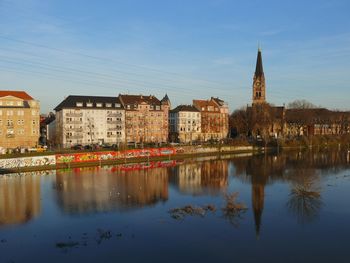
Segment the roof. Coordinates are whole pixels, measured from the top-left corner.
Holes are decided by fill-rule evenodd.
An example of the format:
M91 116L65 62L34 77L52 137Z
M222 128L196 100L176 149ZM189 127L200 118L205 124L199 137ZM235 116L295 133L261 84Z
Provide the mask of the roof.
M30 96L24 91L15 91L3 90L1 91L0 89L0 97L11 96L12 96L25 100L32 100L34 99Z
M216 102L212 100L193 100L193 103L196 108L202 112L202 111L206 111L215 113L215 111L209 111L208 108L210 106L218 109L217 113L219 110L218 106ZM204 109L204 110L202 109L203 107Z
M64 99L59 105L55 107L54 111L60 111L61 109L68 108L91 108L106 109L104 108L110 109L110 107L107 107L106 104L112 104L112 107L115 108L115 104L114 106L113 104L117 103L121 105L120 101L118 97L113 97L93 96L84 96L74 95L70 95ZM77 107L77 103L83 103L82 107ZM93 103L92 107L87 107L87 103ZM102 107L97 107L96 103L102 103Z
M252 112L253 110L258 111L264 110L269 112L272 115L269 115L275 119L284 119L285 107L283 106L273 106L267 103L263 103L261 104L254 104L251 106L247 107L247 111Z
M192 105L180 105L178 106L172 110L170 111L173 112L187 111L190 112L199 112L199 110L195 107Z
M260 48L258 51L257 57L256 68L255 72L255 76L260 76L264 75L263 69L262 56Z
M147 96L141 95L124 95L120 94L119 97L121 101L124 105L127 104L140 104L144 102L145 103L155 105L161 105L161 103L159 99L152 95Z
M220 106L225 106L225 104L226 104L224 100L221 100L221 99L217 97L215 98L216 97L211 97L211 100L213 100Z
M165 103L169 103L170 101L170 100L167 94L164 94L166 95L162 98L161 102Z
M313 108L309 109L287 109L286 112L286 121L290 123L316 123L339 121L343 118L350 118L350 112L331 111L325 108Z

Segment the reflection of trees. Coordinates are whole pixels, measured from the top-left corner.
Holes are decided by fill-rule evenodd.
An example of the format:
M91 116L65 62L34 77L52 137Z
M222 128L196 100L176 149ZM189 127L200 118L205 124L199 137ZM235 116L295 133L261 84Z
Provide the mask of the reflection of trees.
M57 199L59 204L65 212L72 213L85 213L102 212L123 209L128 209L157 203L168 199L168 177L166 168L157 168L149 170L122 171L120 170L114 171L97 167L91 168L83 168L65 172L58 172L56 177Z
M321 198L320 189L317 185L319 181L319 177L315 174L314 170L304 170L302 171L296 172L296 176L293 181L291 191L289 195L289 199L286 205L289 211L297 217L299 223L306 223L314 221L319 215L320 210L323 204Z
M39 215L41 209L40 198L40 176L27 174L29 175L19 176L13 175L8 177L4 177L0 178L0 225L15 224L24 223Z

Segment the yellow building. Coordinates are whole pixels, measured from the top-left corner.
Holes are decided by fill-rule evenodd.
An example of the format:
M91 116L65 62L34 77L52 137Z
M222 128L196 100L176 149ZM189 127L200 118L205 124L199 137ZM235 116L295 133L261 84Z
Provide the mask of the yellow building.
M39 136L40 114L40 106L39 102L35 100L24 91L0 91L0 147L7 149L20 147L23 148L35 147L37 145Z

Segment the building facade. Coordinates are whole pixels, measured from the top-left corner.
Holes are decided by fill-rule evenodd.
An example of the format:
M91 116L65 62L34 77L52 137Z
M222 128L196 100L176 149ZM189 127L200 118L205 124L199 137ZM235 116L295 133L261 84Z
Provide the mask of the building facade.
M57 145L65 148L73 146L77 144L87 145L94 144L114 144L118 145L125 142L125 111L118 97L81 96L68 96L55 108L56 114L56 119L50 125L55 128L54 134L49 127L49 140Z
M40 118L40 103L25 92L23 91L0 91L0 146L6 149L35 147L38 145L38 141L40 134L39 130Z
M118 97L125 110L125 127L126 143L164 143L168 141L169 123L169 117L170 101L167 95L161 100L152 95L147 96L141 95L120 95Z
M227 103L226 103L218 98L213 98L213 97L209 100L193 100L193 105L200 111L201 117L201 127L202 137L201 135L203 141L214 140L219 140L227 138L229 126L228 121L228 111L229 111Z
M189 143L195 141L201 141L201 114L199 110L195 107L191 105L179 105L174 109L170 111L169 116L170 129L169 136L170 141L172 142Z

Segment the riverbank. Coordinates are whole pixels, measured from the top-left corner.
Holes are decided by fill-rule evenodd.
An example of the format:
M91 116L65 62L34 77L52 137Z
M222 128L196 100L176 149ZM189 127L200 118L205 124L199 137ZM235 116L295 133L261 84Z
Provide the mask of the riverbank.
M21 172L59 169L66 168L70 168L90 166L127 164L132 163L138 163L154 161L173 160L188 158L226 154L253 153L257 153L263 150L260 148L255 148L252 146L216 146L206 147L186 146L184 147L150 148L148 149L138 149L122 151L85 152L80 152L64 154L57 154L53 153L49 155L31 156L0 159L0 174L16 173Z

